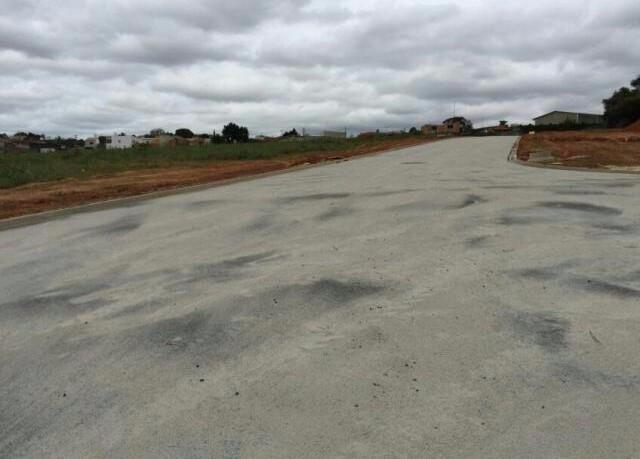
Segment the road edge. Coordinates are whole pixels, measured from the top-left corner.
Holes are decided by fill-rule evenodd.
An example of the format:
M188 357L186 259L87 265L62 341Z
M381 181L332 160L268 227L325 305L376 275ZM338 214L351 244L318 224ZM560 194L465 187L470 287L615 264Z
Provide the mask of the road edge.
M302 164L278 170L242 176L199 184L172 188L132 196L100 201L69 207L3 219L0 219L0 231L4 231L44 223L73 215L107 210L130 204L171 196L191 193L247 181L255 180L303 170L337 164L343 162L375 156L432 144L437 142L429 141L423 143L353 156L342 159L321 161L317 163ZM448 139L438 139L439 142Z

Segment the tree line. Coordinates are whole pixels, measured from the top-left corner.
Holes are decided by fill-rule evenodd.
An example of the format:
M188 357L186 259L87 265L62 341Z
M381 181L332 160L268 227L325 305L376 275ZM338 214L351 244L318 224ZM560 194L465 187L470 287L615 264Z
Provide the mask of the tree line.
M221 134L215 132L211 135L207 134L202 134L196 135L194 132L187 128L181 128L176 130L174 135L181 138L190 139L195 137L210 138L213 143L241 143L248 142L250 134L248 128L231 122L223 127ZM161 135L170 135L172 134L161 129L152 129L149 134L152 137L157 137Z

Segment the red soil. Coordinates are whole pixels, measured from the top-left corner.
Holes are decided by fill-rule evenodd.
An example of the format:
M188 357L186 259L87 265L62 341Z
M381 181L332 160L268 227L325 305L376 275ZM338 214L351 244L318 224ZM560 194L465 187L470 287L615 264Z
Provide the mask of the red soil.
M640 120L637 121L626 128L627 131L636 132L640 132Z
M640 166L640 135L633 130L602 130L598 131L582 131L548 132L522 136L518 153L518 159L534 163L596 169L605 169L609 167L628 168Z

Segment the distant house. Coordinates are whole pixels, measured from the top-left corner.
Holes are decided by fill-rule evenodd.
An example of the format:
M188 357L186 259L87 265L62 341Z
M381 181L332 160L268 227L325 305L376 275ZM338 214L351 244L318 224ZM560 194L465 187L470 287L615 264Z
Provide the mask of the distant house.
M514 129L515 131L519 130L519 126L515 125L510 127L506 121L502 121L499 125L485 127L474 130L474 134L475 133L482 135L509 135L514 133Z
M438 125L434 124L426 124L421 127L421 131L423 135L430 136L436 136L438 132Z
M210 138L206 137L198 136L194 136L194 137L186 139L176 138L177 139L175 140L182 141L177 143L181 145L196 146L201 146L210 144L211 142Z
M86 139L85 140L84 147L87 149L97 149L100 144L99 139L96 135L96 137L90 137Z
M11 149L17 151L25 152L29 150L30 150L31 147L29 143L21 142L14 142L10 144Z
M150 143L151 146L158 147L166 147L164 146L175 147L176 145L176 137L169 135L164 134L154 138Z
M106 148L109 149L128 149L133 147L134 143L134 136L121 134L120 135L114 134L111 138L111 142L107 141Z
M583 125L604 125L604 115L561 111L552 111L552 112L533 118L536 126L549 125L558 125L566 123L573 123Z
M134 140L134 145L148 145L152 143L153 137L146 136L143 136L139 137L135 137Z
M457 116L445 120L442 124L437 127L437 135L440 136L460 135L470 131L473 127L471 122L465 118Z

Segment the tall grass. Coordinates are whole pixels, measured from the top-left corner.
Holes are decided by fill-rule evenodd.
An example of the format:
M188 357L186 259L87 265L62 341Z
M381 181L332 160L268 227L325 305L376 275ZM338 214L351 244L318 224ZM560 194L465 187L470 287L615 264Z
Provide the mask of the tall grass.
M246 144L218 144L194 147L185 146L157 148L136 148L125 150L83 150L61 151L44 154L35 152L21 153L0 153L0 188L8 188L35 182L53 181L69 178L85 178L138 169L165 167L203 163L209 161L270 159L314 152L337 152L349 150L365 144L375 143L386 139L382 137L362 139L337 139L321 138Z

